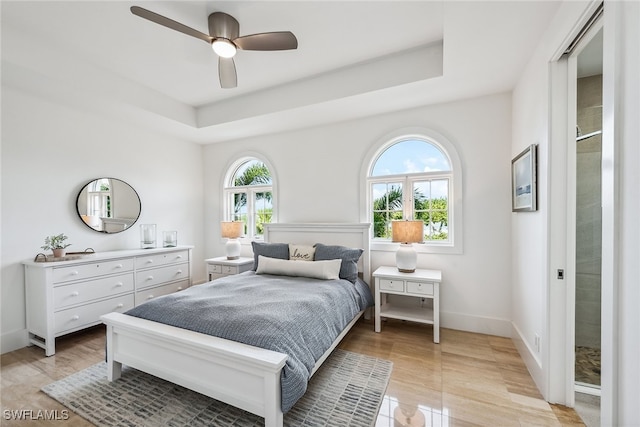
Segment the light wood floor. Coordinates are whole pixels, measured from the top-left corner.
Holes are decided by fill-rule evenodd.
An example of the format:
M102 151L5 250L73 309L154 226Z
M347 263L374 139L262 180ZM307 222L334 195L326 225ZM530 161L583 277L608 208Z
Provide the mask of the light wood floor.
M565 407L549 404L542 399L510 339L444 329L441 329L441 344L432 343L432 326L393 321L384 322L382 333L374 333L372 322L363 320L356 325L339 346L344 349L387 359L394 362L393 374L376 423L376 427L429 426L468 426L583 425L575 411ZM82 332L59 338L56 344L56 355L48 358L40 348L30 347L1 355L1 426L92 426L89 422L69 412L69 418L64 421L19 421L8 419L6 410L57 411L61 414L65 408L39 391L41 387L103 360L105 343L104 328L100 326ZM411 423L407 423L407 415L416 414L412 418ZM394 424L394 414L400 417ZM424 424L418 422L418 418L424 418Z

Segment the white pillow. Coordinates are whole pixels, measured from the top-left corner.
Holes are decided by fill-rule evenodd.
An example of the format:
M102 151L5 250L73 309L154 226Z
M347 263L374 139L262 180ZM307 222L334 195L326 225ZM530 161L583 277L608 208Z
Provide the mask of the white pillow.
M289 244L289 259L292 260L309 261L313 261L314 259L315 248L313 246L303 245Z
M339 279L339 274L342 261L341 259L319 261L305 261L285 260L265 257L260 255L258 257L258 266L255 274L268 274L305 277L328 280L335 279Z

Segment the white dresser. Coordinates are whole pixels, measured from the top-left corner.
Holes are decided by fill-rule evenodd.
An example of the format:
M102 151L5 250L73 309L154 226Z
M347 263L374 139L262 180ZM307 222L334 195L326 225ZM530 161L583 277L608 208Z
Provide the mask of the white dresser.
M102 252L67 261L49 262L24 261L25 272L27 324L30 342L45 349L46 356L55 354L55 338L76 331L101 323L100 316L113 311L123 312L152 298L185 289L191 285L192 269L192 246L179 246L170 248L142 249Z

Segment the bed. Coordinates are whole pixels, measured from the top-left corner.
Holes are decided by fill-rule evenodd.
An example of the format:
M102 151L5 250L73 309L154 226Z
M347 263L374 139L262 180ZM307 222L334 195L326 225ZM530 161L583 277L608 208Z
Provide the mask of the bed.
M283 425L282 373L292 361L288 354L169 325L121 313L111 313L101 318L107 327L107 354L108 378L110 382L120 377L123 364L167 380L255 414L264 418L266 427L279 427ZM269 224L265 226L265 242L310 245L317 243L364 249L357 266L359 274L369 283L371 278L369 248L369 224L354 223L342 224ZM316 371L364 312L360 310L346 325L312 365L311 376ZM242 279L237 277L231 281Z

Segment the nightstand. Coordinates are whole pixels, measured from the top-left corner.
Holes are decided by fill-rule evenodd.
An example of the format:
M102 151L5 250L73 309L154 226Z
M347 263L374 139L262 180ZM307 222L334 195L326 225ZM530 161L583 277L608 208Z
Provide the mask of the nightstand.
M434 336L434 342L439 344L439 287L441 280L441 271L437 270L416 269L414 273L401 273L396 267L380 266L373 274L375 281L375 332L381 332L381 317L398 319L429 324L433 324ZM408 306L394 305L386 301L389 294L408 296L422 299L432 299L434 308L427 308L417 305L412 307Z
M233 260L229 260L225 257L217 257L204 260L206 261L207 267L207 273L210 281L218 278L241 273L252 269L254 261L254 258L243 257Z

